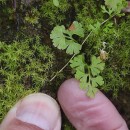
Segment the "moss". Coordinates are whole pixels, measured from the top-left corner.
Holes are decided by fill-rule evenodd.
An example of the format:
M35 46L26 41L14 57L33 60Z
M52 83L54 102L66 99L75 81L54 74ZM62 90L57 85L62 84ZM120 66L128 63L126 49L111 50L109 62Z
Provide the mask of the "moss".
M39 90L35 89L32 88L28 90L26 90L22 84L18 84L12 83L10 81L10 85L6 86L3 86L1 83L0 88L0 111L1 109L0 114L0 123L9 110L18 100L31 93L36 92Z
M52 47L51 39L49 39L50 33L53 27L58 24L59 25L64 24L67 28L74 21L76 20L82 24L84 28L86 36L90 31L90 24L92 26L98 22L102 22L109 17L102 12L100 6L104 4L104 0L70 0L72 1L64 0L60 1L60 6L56 8L53 4L52 0L33 0L28 3L24 0L21 4L18 0L16 4L11 1L4 0L0 0L0 31L0 80L1 78L0 85L0 121L9 109L21 98L30 93L39 91L44 86L55 73L53 67L55 66L56 70L63 67L68 61L69 56L64 53L65 52L58 51ZM114 96L118 96L118 93L123 91L130 91L130 83L129 79L130 69L130 64L129 60L130 54L130 36L130 16L127 15L121 18L115 17L109 21L103 26L99 29L97 34L93 34L88 40L84 46L82 50L86 55L86 59L88 62L92 54L93 55L100 56L100 51L99 51L102 47L102 42L108 42L106 50L109 54L109 58L106 62L106 67L102 75L105 80L105 84L100 89L104 90L107 92L111 91ZM60 83L63 79L72 77L73 73L71 71L69 67L62 72L59 77L53 81L53 86L49 87L49 93L56 93ZM71 127L64 121L63 129L71 129ZM55 61L55 57L53 51L55 51L57 61ZM83 39L77 39L82 42Z
M21 98L30 93L37 92L42 88L49 79L50 77L49 78L50 73L52 73L54 61L54 55L49 47L42 44L41 45L40 39L37 35L35 38L31 38L25 39L21 41L14 41L13 43L7 44L9 43L0 42L0 75L1 79L0 84L0 110L1 108L0 116L0 120L1 120L14 103L20 99Z
M102 90L105 90L106 92L111 91L114 97L117 97L120 91L125 90L130 90L129 87L130 83L129 79L130 67L129 56L130 58L130 50L129 52L130 46L130 40L129 36L130 24L129 25L130 20L129 16L125 15L127 16L121 17L123 18L115 17L108 21L105 25L100 28L96 34L93 33L84 46L83 50L87 56L86 58L89 59L89 56L90 58L92 54L99 56L100 55L100 51L99 51L102 47L102 42L107 42L106 51L108 52L109 56L108 60L106 61L106 65L105 69L103 73L103 76L105 80L105 84L99 88ZM87 0L89 1L81 1L76 3L75 1L74 6L76 14L76 19L82 23L84 27L87 36L90 31L90 25L92 25L92 26L98 22L103 22L108 16L101 11L101 7L100 6L105 3L102 1L97 1L97 4L96 2L92 0Z
M116 32L118 32L118 37L116 38L113 37L111 40L111 42L113 42L111 50L110 48L109 59L106 65L106 68L103 75L106 81L106 83L104 87L105 88L110 91L110 89L113 93L113 95L117 97L119 92L119 91L126 90L130 90L129 86L130 84L129 78L130 70L130 59L129 61L130 55L130 36L129 38L130 32L129 33L130 27L130 23L129 25L130 19L128 18L126 22L126 20L122 20L120 24L119 24L117 29Z
M58 8L54 6L53 2L50 0L48 0L50 1L42 2L40 9L41 13L41 17L48 21L50 25L54 25L62 23L64 20L65 22L65 18L66 20L69 16L66 15L70 12L67 11L69 11L71 7L70 1L69 3L67 0L62 0L62 2L60 2L60 6Z

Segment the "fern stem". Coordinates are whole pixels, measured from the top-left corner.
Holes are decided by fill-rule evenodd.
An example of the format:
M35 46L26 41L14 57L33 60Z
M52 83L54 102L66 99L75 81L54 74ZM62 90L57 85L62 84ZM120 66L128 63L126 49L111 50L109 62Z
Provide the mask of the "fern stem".
M69 60L57 73L51 78L50 82L54 80L60 72L61 72L67 67L70 62L77 54L73 54L73 55ZM91 35L93 31L91 31L84 40L81 45L82 47L84 44ZM105 24L106 22L115 16L116 15L114 15L110 17L101 23L101 25Z
M114 15L110 17L101 23L101 25L105 24L108 20L112 19L115 15Z
M84 44L90 36L92 33L92 31L91 31L84 40L81 45L82 47Z
M54 80L58 74L64 70L68 65L70 61L74 58L76 54L74 54L66 64L54 75L50 81L50 82Z
M64 70L68 65L72 59L77 55L75 53L64 66L51 78L50 82L54 80L58 74ZM84 44L90 36L92 33L92 31L91 31L84 40L81 45L82 47Z

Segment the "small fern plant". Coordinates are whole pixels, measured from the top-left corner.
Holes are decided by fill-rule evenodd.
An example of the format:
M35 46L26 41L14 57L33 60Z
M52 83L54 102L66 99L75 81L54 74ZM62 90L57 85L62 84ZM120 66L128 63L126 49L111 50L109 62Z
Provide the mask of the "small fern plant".
M105 64L100 58L93 55L92 54L91 60L91 64L89 65L85 60L85 56L81 51L81 49L85 41L81 44L78 43L76 39L73 38L74 34L75 35L80 38L83 38L84 36L84 30L81 24L76 21L75 20L70 28L71 29L64 29L66 28L62 25L63 26L56 26L53 30L50 36L53 42L53 45L59 49L64 50L66 50L66 53L74 56L72 56L72 57L66 65L70 64L70 67L74 70L75 74L75 78L80 81L80 85L81 89L83 89L87 91L87 96L91 97L95 97L94 96L97 91L97 88L100 84L100 86L104 84L103 78L100 74L103 70L105 66ZM56 77L52 77L54 78L50 80L52 80ZM62 71L63 67L60 71Z
M89 33L81 44L78 43L78 42L74 36L75 35L80 38L84 38L84 32L85 32L81 24L76 21L73 22L69 29L65 29L65 26L56 26L52 31L50 37L52 40L54 46L61 50L66 50L66 53L72 55L72 56L66 65L60 70L57 73L50 81L51 81L69 64L72 69L74 70L75 74L75 78L80 81L80 88L86 90L87 94L87 96L92 97L94 97L98 89L97 90L98 87L103 85L104 83L103 76L102 78L101 73L105 67L105 63L103 58L102 60L102 57L107 57L107 53L104 51L105 47L100 51L100 58L99 56L91 55L90 59L86 59L89 61L87 62L86 63L85 55L82 51L82 48L84 44L92 34L98 35L98 32L105 23L115 16L117 16L121 17L123 14L121 13L121 9L123 9L126 5L126 4L125 0L120 0L122 1L117 0L113 1L114 0L105 0L105 6L101 6L102 11L104 14L108 14L109 17L101 23L100 21L97 22L93 25L89 25L89 29L90 33ZM90 64L89 62L90 60Z

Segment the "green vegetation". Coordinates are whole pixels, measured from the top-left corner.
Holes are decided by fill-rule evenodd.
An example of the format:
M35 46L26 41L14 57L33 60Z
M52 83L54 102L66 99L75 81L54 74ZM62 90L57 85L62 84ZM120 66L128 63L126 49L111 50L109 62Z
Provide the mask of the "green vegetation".
M74 59L70 61L70 66L76 70L75 78L79 80L80 81L80 85L81 89L87 90L87 96L92 97L94 97L96 92L97 92L97 87L98 85L102 86L104 84L103 77L99 75L102 70L104 69L105 63L102 62L101 59L94 56L91 57L91 65L87 65L85 62L85 59L83 55L79 55L75 57L74 58Z
M72 37L75 35L82 37L84 37L84 29L83 29L81 24L77 22L73 22L71 26L70 25L71 30L69 29L65 30L65 28L62 24L62 26L56 26L53 30L50 36L50 37L53 41L53 45L59 49L63 50L66 49L66 53L69 54L73 55L69 61L58 73L59 73L70 63L71 68L75 70L75 78L79 80L80 82L80 87L85 90L87 91L87 95L90 97L94 97L97 91L97 87L101 85L101 89L105 90L107 88L103 87L105 88L102 87L104 83L103 79L104 78L98 74L104 69L105 63L101 60L105 60L104 61L108 59L108 53L105 51L108 40L104 39L100 39L103 37L99 34L105 34L107 38L109 36L108 32L112 34L114 29L115 29L115 26L110 20L116 16L120 17L125 15L121 13L121 9L125 6L125 1L116 1L112 2L111 0L105 0L105 4L106 6L101 5L102 12L101 12L103 16L102 17L107 14L108 14L107 19L101 22L99 18L96 22L92 24L88 22L87 28L89 32L89 33L85 39L82 43L82 44L77 43L77 41ZM98 43L97 45L91 44L91 48L94 48L95 52L88 52L92 49L89 48L89 49L85 55L90 59L89 57L91 57L91 65L89 65L85 62L85 58L83 55L83 50L81 50L82 46L84 46L85 42L88 41L89 43L89 37L91 37L93 43L94 39L99 42ZM97 57L94 57L99 55L100 52L100 58L95 58ZM56 76L56 75L51 79L53 80ZM115 90L114 95L116 95L116 91ZM80 53L82 54L80 55L76 55ZM108 47L110 47L109 44ZM90 56L87 55L90 54ZM103 47L102 49L100 48Z
M3 117L3 114L5 114L5 111L9 110L10 107L19 99L30 93L34 92L38 92L43 85L49 80L49 74L52 73L51 71L54 61L54 56L49 47L42 44L41 45L40 39L37 35L35 38L30 38L19 41L12 41L14 42L9 44L4 42L0 42L0 74L1 78L0 85L0 110L2 110L0 113L0 119L4 118Z
M80 82L80 88L87 90L87 95L91 97L95 95L97 88L106 92L110 92L114 97L118 97L118 94L123 91L130 91L130 83L129 79L130 71L130 22L130 16L122 13L120 9L126 7L126 0L79 0L70 0L72 1L64 0L23 0L19 1L13 0L0 0L0 73L0 119L1 121L9 109L20 99L29 93L41 91L47 88L48 93L55 96L60 83L66 79L75 76ZM65 119L63 123L63 129L68 130L72 128Z
M51 39L53 39L53 45L59 49L63 50L66 49L66 53L69 54L77 54L79 53L81 49L81 45L78 43L77 42L73 37L73 35L78 35L76 36L84 37L84 31L82 27L82 25L75 21L74 23L73 21L73 24L76 29L72 30L73 31L65 30L65 27L63 26L56 26L52 32L50 36Z
M59 5L59 1L57 0L53 0L53 4L58 7Z

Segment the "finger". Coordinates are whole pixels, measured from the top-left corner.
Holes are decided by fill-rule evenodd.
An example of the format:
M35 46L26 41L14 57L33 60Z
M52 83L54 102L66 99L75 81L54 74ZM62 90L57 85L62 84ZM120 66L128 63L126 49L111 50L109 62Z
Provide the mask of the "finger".
M54 99L47 95L38 93L39 94L32 94L26 97L22 100L17 103L9 112L6 117L3 121L1 125L0 130L60 130L61 128L61 121L60 110L58 105Z
M61 86L58 92L58 99L60 103L63 110L70 121L74 126L77 130L128 130L127 126L125 122L116 109L108 99L99 91L96 95L94 99L91 99L87 97L85 92L79 88L79 83L78 81L74 79L70 79L70 80L65 81Z

